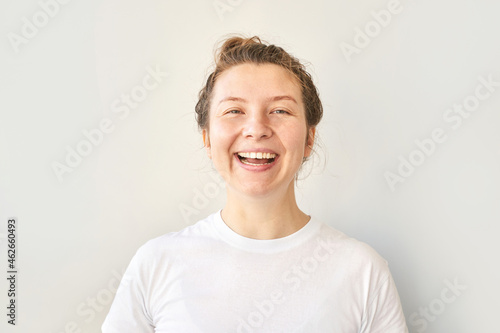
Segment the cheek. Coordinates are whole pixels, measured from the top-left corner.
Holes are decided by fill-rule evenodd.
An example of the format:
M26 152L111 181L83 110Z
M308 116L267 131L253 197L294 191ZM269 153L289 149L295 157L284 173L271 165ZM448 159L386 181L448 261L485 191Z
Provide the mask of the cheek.
M220 158L228 158L232 146L235 140L235 136L228 127L220 124L214 124L211 128L210 139L212 158L222 159Z
M302 158L307 144L307 132L301 127L294 130L288 130L282 137L282 141L288 151L298 155Z

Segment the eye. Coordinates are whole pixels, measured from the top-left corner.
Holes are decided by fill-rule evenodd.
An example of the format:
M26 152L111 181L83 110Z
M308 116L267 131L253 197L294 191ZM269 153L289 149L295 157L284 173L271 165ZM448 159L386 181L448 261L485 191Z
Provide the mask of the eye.
M289 112L285 110L279 109L277 110L275 110L271 113L284 114L289 114Z
M233 109L226 112L228 114L237 114L242 113L241 111L236 109Z

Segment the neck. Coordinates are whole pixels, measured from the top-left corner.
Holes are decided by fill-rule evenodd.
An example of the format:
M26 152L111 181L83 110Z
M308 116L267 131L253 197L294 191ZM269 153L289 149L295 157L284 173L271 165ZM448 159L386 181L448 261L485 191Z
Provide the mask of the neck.
M273 194L257 198L244 196L233 192L228 187L227 194L227 202L221 213L222 218L227 225L235 232L245 237L256 239L272 239L284 237L297 231L307 224L310 217L301 211L296 204L294 189L294 183L292 182L286 192L281 194Z

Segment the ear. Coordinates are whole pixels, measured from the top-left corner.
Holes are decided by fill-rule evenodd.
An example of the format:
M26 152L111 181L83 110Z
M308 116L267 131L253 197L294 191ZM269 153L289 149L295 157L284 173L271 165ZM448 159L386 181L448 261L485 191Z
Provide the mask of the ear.
M314 144L315 132L316 128L314 127L310 127L308 131L308 135L307 137L305 150L304 155L305 158L309 157L312 151L312 148Z
M210 159L212 158L211 155L211 149L209 135L208 130L204 129L203 128L202 133L203 141L205 149L206 149L207 155Z

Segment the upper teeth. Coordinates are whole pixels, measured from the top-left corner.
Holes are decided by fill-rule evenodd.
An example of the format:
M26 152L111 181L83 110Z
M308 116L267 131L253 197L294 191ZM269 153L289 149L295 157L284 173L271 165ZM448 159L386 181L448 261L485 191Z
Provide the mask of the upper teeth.
M276 156L276 154L272 153L252 152L241 152L243 153L238 153L238 155L245 158L262 159L268 159L275 158Z

